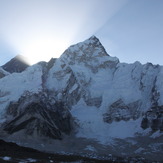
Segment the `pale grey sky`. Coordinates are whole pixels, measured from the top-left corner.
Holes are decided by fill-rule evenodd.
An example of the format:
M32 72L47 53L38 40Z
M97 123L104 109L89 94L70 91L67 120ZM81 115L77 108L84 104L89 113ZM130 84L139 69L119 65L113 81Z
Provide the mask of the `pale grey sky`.
M59 57L66 48L72 44L83 41L93 35L96 35L100 40L110 55L118 57L121 62L131 63L139 60L141 63L152 62L155 64L159 64L163 65L163 50L162 46L163 40L163 0L13 0L0 0L0 66L16 55L21 54L29 58L32 63L42 60L48 61L51 57Z

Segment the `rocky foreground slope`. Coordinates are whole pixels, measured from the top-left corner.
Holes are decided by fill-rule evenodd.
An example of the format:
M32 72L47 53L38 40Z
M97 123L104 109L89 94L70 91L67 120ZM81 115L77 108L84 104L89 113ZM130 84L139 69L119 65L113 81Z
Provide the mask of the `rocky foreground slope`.
M31 146L34 148L56 152L93 152L101 154L106 154L113 153L119 156L141 156L153 160L163 160L161 153L163 147L163 67L158 65L154 65L150 63L143 65L138 62L132 64L120 63L118 58L109 56L100 42L95 36L93 36L85 41L71 46L57 59L51 59L48 63L42 62L29 67L24 71L20 73L15 73L3 76L0 80L0 120L1 138L11 141L11 140L26 146Z

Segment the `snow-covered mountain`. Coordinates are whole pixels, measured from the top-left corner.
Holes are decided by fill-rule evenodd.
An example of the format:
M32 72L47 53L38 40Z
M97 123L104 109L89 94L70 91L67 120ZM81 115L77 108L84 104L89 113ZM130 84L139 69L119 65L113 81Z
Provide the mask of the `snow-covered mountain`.
M2 66L3 69L10 73L18 72L22 72L23 71L28 67L29 67L28 62L27 64L27 60L24 56L20 55L18 55L12 59L8 62Z
M58 151L72 152L91 151L103 154L109 154L108 150L117 155L142 156L149 159L152 156L154 160L163 160L161 153L163 146L163 76L163 67L158 65L154 65L150 63L143 65L138 62L132 64L120 63L118 58L109 56L100 42L94 35L92 37L83 42L71 46L57 59L51 59L48 63L42 62L29 67L21 73L16 73L10 74L0 79L0 121L1 137L11 141L11 140L22 143L34 140L39 140L44 143L48 150L57 151L51 146L57 146ZM27 144L36 148L43 148L36 145Z

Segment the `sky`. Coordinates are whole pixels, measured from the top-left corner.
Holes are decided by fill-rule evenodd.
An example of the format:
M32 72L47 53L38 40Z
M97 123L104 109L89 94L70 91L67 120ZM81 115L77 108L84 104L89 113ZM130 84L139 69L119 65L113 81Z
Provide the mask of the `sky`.
M52 57L57 58L71 45L85 40L94 35L98 37L105 48L109 55L118 57L121 62L132 63L136 61L139 61L144 64L148 62L163 65L163 0L0 0L0 65L4 64L16 55L21 54L28 58L29 63L33 64L39 61L49 61Z

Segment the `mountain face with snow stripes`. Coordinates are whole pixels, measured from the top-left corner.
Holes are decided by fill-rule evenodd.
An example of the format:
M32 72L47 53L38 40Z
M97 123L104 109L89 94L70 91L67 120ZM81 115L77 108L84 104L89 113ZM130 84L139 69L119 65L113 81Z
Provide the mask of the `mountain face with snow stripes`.
M119 58L109 56L97 37L93 36L83 42L71 46L57 59L52 59L48 63L42 62L29 67L20 73L16 73L4 75L0 80L0 128L1 132L0 136L8 139L16 141L18 136L20 140L35 138L51 139L64 141L65 137L70 139L74 139L82 138L88 140L96 141L100 144L109 146L117 140L126 142L130 138L140 143L137 139L146 137L153 140L153 144L159 144L158 150L163 145L154 138L162 139L163 126L163 67L149 63L143 65L138 62L132 64L120 63ZM149 149L147 144L143 148L146 152L150 152L154 149ZM133 145L133 152L138 149Z

